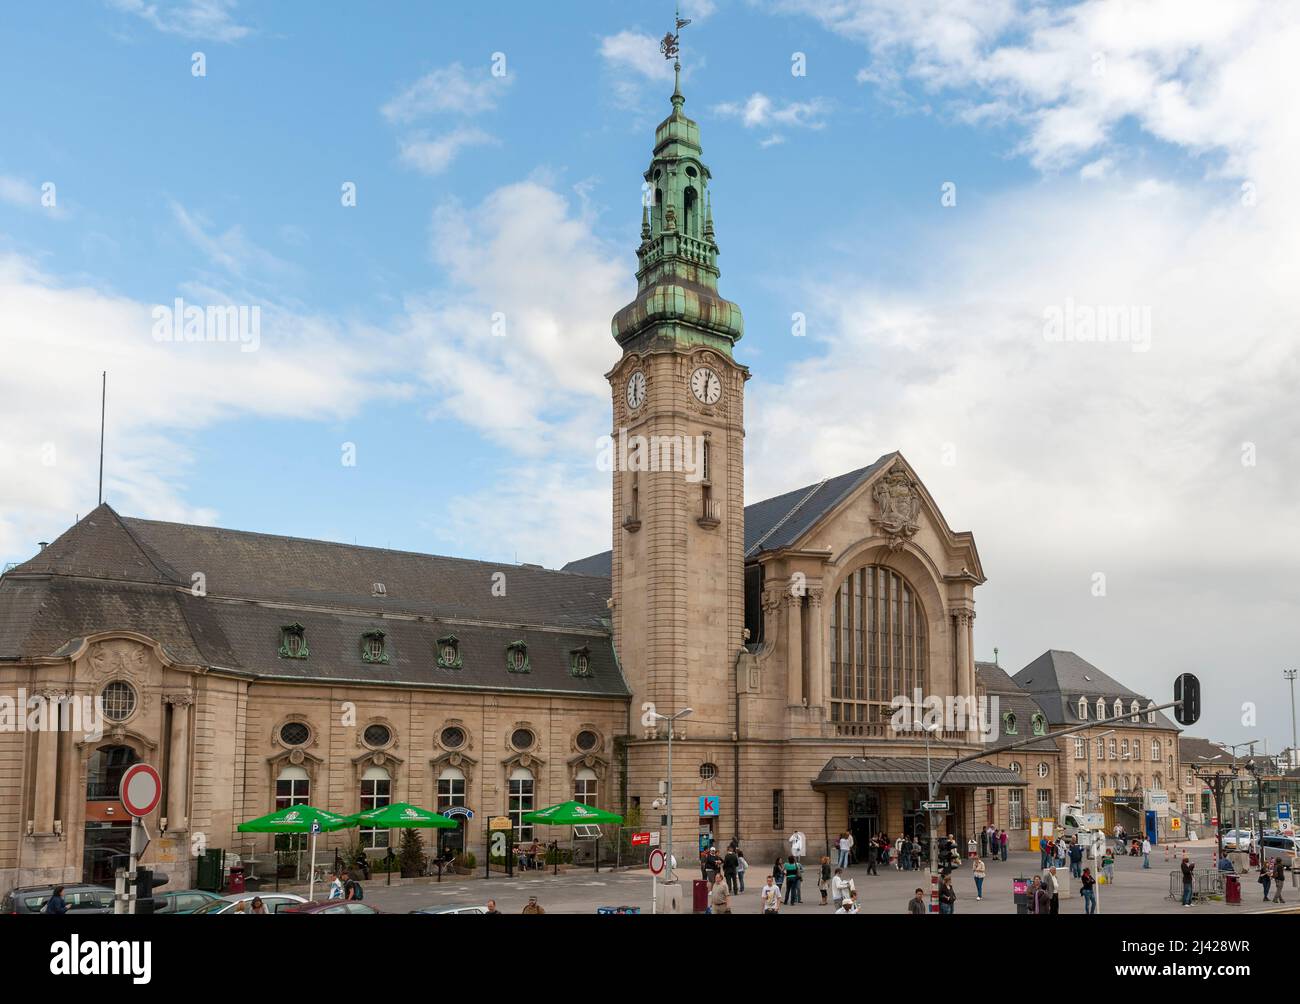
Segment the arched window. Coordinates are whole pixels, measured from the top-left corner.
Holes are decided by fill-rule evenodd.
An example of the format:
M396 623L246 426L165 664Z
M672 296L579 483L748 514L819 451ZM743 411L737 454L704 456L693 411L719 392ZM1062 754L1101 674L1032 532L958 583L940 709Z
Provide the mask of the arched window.
M1110 738L1108 743L1109 755L1109 759L1117 759L1117 740L1114 738Z
M1074 741L1074 758L1080 760L1086 759L1086 740L1075 736Z
M1120 717L1123 713L1123 706L1122 702L1119 698L1115 698L1113 705L1113 717Z
M1156 719L1156 715L1154 702L1149 701L1147 708L1147 722L1150 724L1155 724Z
M276 780L275 803L277 811L291 806L310 804L310 778L308 772L300 766L285 766L278 775Z
M1004 721L1004 731L1006 735L1017 735L1017 716L1012 712L1006 712L1003 717Z
M1131 790L1131 774L1125 773L1122 778L1122 790Z
M1133 759L1140 761L1142 758L1142 739L1134 739L1132 744L1133 754Z
M1111 774L1111 787L1117 790L1121 789L1120 788L1120 778L1118 774Z
M390 804L391 788L391 779L388 771L381 767L373 766L364 771L360 789L360 811L365 812L373 809L386 807ZM360 838L364 847L368 849L383 849L389 846L389 830L373 827L361 827Z
M1098 738L1096 741L1096 756L1099 761L1105 758L1105 738Z
M1164 787L1163 782L1163 774L1160 772L1156 772L1153 776L1153 787L1157 790L1163 790Z
M1096 703L1096 716L1098 720L1104 719L1106 716L1106 707L1104 699L1101 698L1097 698Z
M1086 721L1088 718L1088 713L1089 709L1086 697L1080 696L1078 700L1078 717L1082 720Z
M1046 720L1044 715L1040 713L1034 713L1031 719L1032 733L1037 736L1046 735Z
M861 735L864 730L859 723L888 721L895 712L889 703L896 694L910 694L916 689L925 690L928 641L925 612L913 588L897 571L873 564L850 573L838 588L830 613L831 719L839 735Z
M1152 762L1159 763L1161 760L1161 742L1157 739L1153 739L1151 749L1151 758Z
M684 190L683 205L683 231L687 236L698 237L698 198L695 188L689 186Z
M1129 739L1121 739L1121 759L1128 759L1129 755Z
M535 806L535 784L532 772L526 768L517 767L512 770L509 780L509 789L508 812L515 834L516 841L533 840L533 826L523 822L522 816L533 811Z
M597 806L597 791L598 779L595 771L590 768L582 768L576 773L575 781L574 801L593 806Z
M94 801L115 801L119 798L121 781L123 773L140 759L131 747L123 745L108 745L95 750L90 756L87 772L86 799Z
M1136 723L1140 721L1140 710L1138 701L1135 698L1130 705L1131 722Z
M437 780L437 801L436 808L439 813L446 814L448 810L466 806L466 781L464 773L460 769L448 766L442 770ZM464 833L465 819L463 815L452 814L460 826L457 830L438 829L438 845L444 855L448 853L460 853L464 848Z

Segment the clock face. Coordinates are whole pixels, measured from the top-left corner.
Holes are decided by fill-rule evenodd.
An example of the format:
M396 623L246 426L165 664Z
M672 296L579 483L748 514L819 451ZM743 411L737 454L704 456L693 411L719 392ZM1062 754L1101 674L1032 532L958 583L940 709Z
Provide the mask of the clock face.
M639 409L644 402L646 393L646 379L644 374L640 369L632 374L627 383L626 390L626 398L629 408L634 411Z
M690 387L695 397L701 402L707 405L712 405L717 403L721 396L722 387L720 378L713 370L707 367L699 367L692 374L690 380Z

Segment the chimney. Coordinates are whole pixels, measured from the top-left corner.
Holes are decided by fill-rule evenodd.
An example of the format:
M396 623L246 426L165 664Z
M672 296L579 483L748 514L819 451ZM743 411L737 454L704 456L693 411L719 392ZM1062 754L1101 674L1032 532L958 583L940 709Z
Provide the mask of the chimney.
M38 546L42 552L48 545L49 542L40 541L42 542L38 542Z

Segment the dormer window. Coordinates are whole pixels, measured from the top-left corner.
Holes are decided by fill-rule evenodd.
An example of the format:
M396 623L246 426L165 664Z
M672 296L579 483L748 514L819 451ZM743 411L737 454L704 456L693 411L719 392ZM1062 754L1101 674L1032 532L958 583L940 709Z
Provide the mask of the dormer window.
M1132 700L1130 707L1131 722L1135 723L1139 722L1140 716L1140 710L1138 700Z
M570 660L570 672L572 676L580 678L588 678L592 676L590 661L590 651L588 647L584 646L577 649L571 650L569 654Z
M463 665L462 657L459 648L459 641L453 634L437 639L437 664L439 668L450 669L461 669Z
M1155 724L1156 720L1156 713L1154 709L1154 703L1149 701L1147 708L1147 720L1148 724Z
M522 641L516 641L506 647L506 667L508 672L517 673L530 673L530 664L526 644Z
M1031 720L1033 736L1043 736L1046 732L1046 723L1045 716L1040 713L1034 713Z
M363 634L361 640L361 653L363 661L370 664L386 664L390 661L386 646L386 636L383 631L375 630Z
M372 585L372 596L377 597L382 597L386 596L386 587L384 583L380 582L374 582Z
M304 627L297 622L281 627L281 642L279 653L280 658L299 659L306 659L309 654Z
M1096 716L1099 721L1106 717L1106 707L1104 699L1098 698L1096 701Z
M1012 712L1008 712L1003 715L1004 725L1004 734L1009 735L1017 735L1017 716Z
M1086 721L1088 718L1088 713L1089 709L1086 697L1081 696L1078 701L1078 717L1082 720Z
M1116 698L1113 705L1113 714L1115 717L1119 717L1123 715L1123 706L1122 701L1118 698Z

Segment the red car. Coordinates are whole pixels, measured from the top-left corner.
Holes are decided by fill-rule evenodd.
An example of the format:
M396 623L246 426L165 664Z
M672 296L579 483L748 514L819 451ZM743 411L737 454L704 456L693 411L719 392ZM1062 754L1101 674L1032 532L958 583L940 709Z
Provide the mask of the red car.
M311 901L281 911L282 913L299 914L356 914L377 915L383 912L365 903L357 901L329 900L325 901Z

